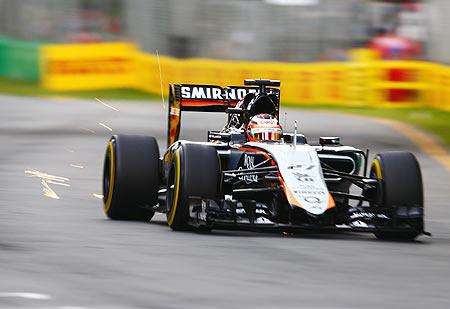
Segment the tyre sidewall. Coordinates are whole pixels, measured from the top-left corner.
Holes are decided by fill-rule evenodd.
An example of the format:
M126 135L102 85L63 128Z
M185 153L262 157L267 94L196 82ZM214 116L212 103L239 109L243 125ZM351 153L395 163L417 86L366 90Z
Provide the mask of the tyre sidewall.
M423 188L422 177L419 164L417 160L413 154L408 152L390 152L377 155L374 160L372 167L371 174L376 176L379 180L380 186L380 194L377 203L380 207L386 208L391 211L394 218L398 207L407 206L413 206L421 208L423 213ZM424 229L424 221L423 214L420 218L399 220L404 223L406 222L414 227L415 231L395 232L388 232L382 231L374 233L378 238L389 240L411 240L417 237Z
M171 156L171 168L175 170L175 184L174 191L179 193L174 193L174 198L171 202L168 198L167 213L168 225L175 230L184 230L189 229L189 197L195 196L203 198L213 199L218 197L218 191L220 164L217 152L213 147L200 144L192 144L186 143L177 149ZM175 195L177 199L175 203Z
M152 206L157 203L159 184L159 150L156 141L153 137L117 135L112 137L108 145L107 152L112 159L110 163L114 165L110 169L110 173L113 177L113 182L108 188L113 191L108 193L104 205L105 214L112 219L139 219L146 220L152 217L154 212L148 209L141 208L144 206ZM104 178L108 167L104 166Z

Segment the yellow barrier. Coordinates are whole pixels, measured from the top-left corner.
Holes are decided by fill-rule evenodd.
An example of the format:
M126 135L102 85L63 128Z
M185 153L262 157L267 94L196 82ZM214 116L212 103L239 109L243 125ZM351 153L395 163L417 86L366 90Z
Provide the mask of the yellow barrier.
M355 50L352 54L354 60L345 62L295 63L269 62L250 62L204 59L180 59L164 56L160 57L164 92L170 83L214 84L222 86L231 85L241 85L245 78L268 78L281 80L282 101L303 104L335 104L351 106L372 106L376 107L395 106L414 106L425 105L450 110L450 67L424 62L402 61L378 61L366 50ZM49 45L41 50L42 68L42 86L51 90L62 90L112 88L133 88L157 94L161 93L159 66L157 56L140 52L136 45L124 43L103 43L99 44Z
M46 45L42 47L40 52L41 70L41 82L43 87L50 90L83 90L109 88L130 88L135 87L136 81L136 53L139 51L136 45L124 43L104 43L100 44L62 44Z
M282 81L281 89L283 100L297 103L311 103L318 102L323 103L350 104L354 103L348 95L348 83L352 78L350 68L355 65L345 63L321 64L299 64L268 62L246 62L200 59L181 60L168 57L160 57L161 66L165 92L169 83L213 84L222 86L231 85L242 85L244 79L251 78L263 78L278 79ZM140 53L137 58L139 64L137 88L154 93L160 93L160 80L158 62L155 56Z

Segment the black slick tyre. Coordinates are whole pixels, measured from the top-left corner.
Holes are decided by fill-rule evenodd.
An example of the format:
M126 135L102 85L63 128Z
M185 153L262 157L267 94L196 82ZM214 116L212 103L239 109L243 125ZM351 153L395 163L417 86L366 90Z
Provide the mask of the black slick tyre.
M220 163L217 151L213 147L200 144L187 143L182 145L171 154L170 165L167 181L166 212L168 225L174 230L189 230L189 197L198 197L212 199L217 198L219 190L220 170Z
M377 238L387 240L413 240L418 236L423 233L424 227L423 209L424 205L423 198L423 186L421 172L417 159L411 152L390 152L378 154L373 161L370 173L370 177L379 179L381 184L380 194L378 204L383 207L391 209L394 221L397 225L392 228L409 226L411 230L403 231L380 231L374 233ZM400 207L406 208L411 206L415 214L405 218L398 217L397 213Z
M123 135L114 135L110 140L107 147L104 161L103 182L104 209L105 213L110 219L121 220L141 220L146 221L151 219L155 212L149 208L158 202L159 179L160 177L159 149L155 138L147 136Z

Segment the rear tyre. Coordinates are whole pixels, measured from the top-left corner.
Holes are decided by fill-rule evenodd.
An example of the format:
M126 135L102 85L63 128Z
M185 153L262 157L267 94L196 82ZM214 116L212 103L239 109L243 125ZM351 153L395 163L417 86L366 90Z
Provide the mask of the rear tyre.
M167 178L166 212L168 225L174 230L189 230L189 197L198 197L211 199L218 198L220 174L220 161L216 150L210 146L199 144L182 144L179 148L172 153L168 177Z
M128 135L115 135L110 140L107 147L105 156L103 178L103 191L104 209L105 213L110 219L121 220L142 220L148 221L154 216L154 211L149 209L158 202L159 176L159 149L155 137Z
M413 240L419 235L423 233L424 227L423 206L424 208L423 197L423 188L421 172L417 159L412 153L406 152L390 152L377 155L373 161L370 173L371 178L376 178L381 180L381 189L378 204L392 210L396 225L393 227L409 226L412 231L386 232L382 231L374 233L377 238L387 240ZM405 219L397 216L398 208L404 206L413 207L414 214Z

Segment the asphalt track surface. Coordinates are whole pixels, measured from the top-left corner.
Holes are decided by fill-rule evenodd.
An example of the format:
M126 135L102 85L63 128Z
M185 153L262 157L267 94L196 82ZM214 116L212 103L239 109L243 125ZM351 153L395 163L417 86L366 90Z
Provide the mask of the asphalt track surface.
M105 146L110 133L100 122L112 128L114 133L154 134L158 139L162 150L165 146L166 114L161 105L141 102L106 102L120 110L116 111L94 101L74 101L9 97L0 97L0 308L296 308L450 308L450 173L431 158L420 152L413 143L392 129L374 121L341 115L293 110L288 111L288 124L297 118L301 130L313 141L321 135L340 135L344 143L372 149L373 153L392 150L414 151L422 165L426 196L426 224L433 237L421 237L417 242L407 243L379 241L372 234L315 234L286 235L245 232L215 231L209 234L190 232L173 232L165 225L165 217L157 214L150 223L109 221L104 217L101 200L92 195L101 193L101 172ZM220 128L224 120L223 114L183 114L184 138L205 140L207 128ZM44 197L40 179L26 176L25 170L34 170L69 178L70 187L49 184L60 199Z

